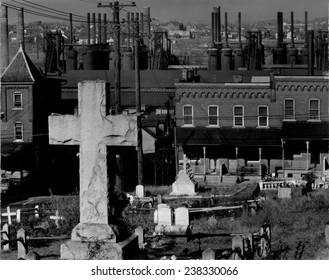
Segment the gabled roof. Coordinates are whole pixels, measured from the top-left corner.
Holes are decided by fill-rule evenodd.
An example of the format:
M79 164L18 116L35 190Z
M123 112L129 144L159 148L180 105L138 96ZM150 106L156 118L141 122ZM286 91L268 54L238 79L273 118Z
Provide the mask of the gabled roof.
M37 68L22 48L21 45L18 51L7 68L5 70L1 77L1 82L33 82L41 80L46 79L46 78Z

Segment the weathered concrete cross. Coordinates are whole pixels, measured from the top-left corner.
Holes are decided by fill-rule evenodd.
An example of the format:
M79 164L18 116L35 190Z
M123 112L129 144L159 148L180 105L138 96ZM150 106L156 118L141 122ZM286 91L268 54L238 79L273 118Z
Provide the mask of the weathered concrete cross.
M49 143L59 145L80 145L79 158L80 156L80 223L76 226L72 232L71 240L76 241L89 241L100 240L114 242L116 241L114 233L108 224L108 186L107 163L107 146L137 146L137 126L136 117L132 117L125 115L106 115L106 83L103 81L83 81L78 84L78 92L79 106L78 115L53 115L49 116Z

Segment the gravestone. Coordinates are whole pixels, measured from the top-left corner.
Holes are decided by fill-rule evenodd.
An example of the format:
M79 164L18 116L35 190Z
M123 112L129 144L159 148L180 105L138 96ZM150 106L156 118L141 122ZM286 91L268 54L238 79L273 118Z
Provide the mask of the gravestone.
M202 260L215 260L215 251L210 248L207 248L206 250L202 252Z
M215 170L216 166L215 160L214 159L210 159L210 170L213 171Z
M188 208L184 207L180 207L175 209L175 225L178 226L189 226L189 212Z
M137 185L136 188L136 197L139 198L144 198L145 195L144 190L144 186L142 185Z
M236 172L237 166L238 162L237 164L237 160L229 160L229 172Z
M220 171L221 169L221 163L220 159L217 159L216 162L216 171Z
M292 191L292 189L290 188L279 187L278 190L278 198L286 198L291 199Z
M158 212L157 208L154 212L154 223L157 224L158 222Z
M80 222L73 230L71 236L71 240L61 246L61 259L118 259L122 258L120 245L116 243L116 236L109 224L109 216L108 207L109 203L108 186L107 146L137 146L137 124L136 117L124 115L107 115L106 94L106 83L103 81L83 81L78 84L78 94L79 106L78 115L53 115L49 116L49 143L55 145L79 145L80 183ZM91 254L92 248L99 245L100 247L96 254Z
M169 226L173 224L173 213L172 209L168 206L169 207L164 207L158 208L158 225L160 225Z
M184 207L179 207L173 212L172 208L165 204L159 204L157 209L154 213L154 221L157 225L155 227L155 234L172 233L178 233L185 234L189 227L189 212L188 208Z
M172 193L171 191L170 195L194 195L196 194L195 189L196 189L196 185L191 179L188 174L187 174L182 170L178 173L176 181L172 184Z

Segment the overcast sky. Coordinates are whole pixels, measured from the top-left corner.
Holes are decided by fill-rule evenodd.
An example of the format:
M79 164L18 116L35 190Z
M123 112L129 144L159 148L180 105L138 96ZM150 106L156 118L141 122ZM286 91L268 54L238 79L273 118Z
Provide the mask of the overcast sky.
M221 13L228 12L228 18L229 22L237 22L237 14L240 10L242 14L242 21L246 22L270 19L276 19L276 14L279 10L284 13L284 18L289 20L291 11L293 11L295 19L304 19L304 12L308 11L309 19L321 17L328 17L328 0L220 0L222 1L214 0L135 0L137 8L125 8L126 11L139 12L143 12L143 7L148 6L151 8L151 17L161 21L167 21L173 19L184 22L191 21L206 21L210 22L210 15L213 7L221 6ZM104 8L97 8L97 3L102 2L103 4L115 1L83 0L28 0L28 1L46 6L63 11L86 16L87 12L103 13L110 11ZM26 21L34 20L51 21L44 18L37 17L26 14ZM24 3L24 0L2 0L5 2L15 5L20 6L18 2ZM10 11L10 23L16 22L16 14ZM127 4L132 2L131 1L123 0L119 3ZM127 12L123 10L123 18ZM30 9L29 6L24 8ZM30 3L26 2L25 3L30 5Z

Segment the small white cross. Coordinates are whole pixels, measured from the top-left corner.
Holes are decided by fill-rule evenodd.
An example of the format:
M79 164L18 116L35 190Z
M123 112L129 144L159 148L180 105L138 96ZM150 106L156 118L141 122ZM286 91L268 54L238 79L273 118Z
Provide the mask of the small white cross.
M10 212L10 206L7 206L7 212L6 212L0 215L4 217L8 216L7 217L9 226L10 225L12 225L12 218L10 217L15 216L16 216L17 213L15 212Z
M55 216L54 215L50 216L51 221L52 220L55 220L55 224L58 229L59 227L59 220L64 220L65 218L61 216L59 216L59 211L57 210L56 209Z

